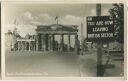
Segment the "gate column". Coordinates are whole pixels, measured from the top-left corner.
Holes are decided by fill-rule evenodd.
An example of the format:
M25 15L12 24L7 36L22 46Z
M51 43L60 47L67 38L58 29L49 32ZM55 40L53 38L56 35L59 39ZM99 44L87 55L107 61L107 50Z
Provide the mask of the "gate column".
M60 37L61 42L60 43L60 50L62 53L63 50L64 42L63 38L64 40L64 36L63 33Z

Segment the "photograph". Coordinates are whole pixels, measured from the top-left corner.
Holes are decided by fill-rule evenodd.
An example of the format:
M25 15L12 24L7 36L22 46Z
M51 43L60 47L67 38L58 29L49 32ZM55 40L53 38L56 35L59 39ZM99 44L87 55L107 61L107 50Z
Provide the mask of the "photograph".
M0 33L1 31L1 1L0 3ZM1 54L0 55L0 81L1 79ZM1 33L0 36L1 38ZM0 44L1 47L1 43ZM1 52L1 48L0 51ZM1 39L0 41L1 42Z
M124 61L124 46L127 42L124 42L124 3L97 3L93 4L89 3L83 4L66 4L58 3L52 4L48 3L46 4L39 3L41 4L17 3L19 4L13 3L4 4L4 12L3 21L4 21L3 25L5 40L4 46L5 48L5 77L124 77L125 74L124 69L125 62Z

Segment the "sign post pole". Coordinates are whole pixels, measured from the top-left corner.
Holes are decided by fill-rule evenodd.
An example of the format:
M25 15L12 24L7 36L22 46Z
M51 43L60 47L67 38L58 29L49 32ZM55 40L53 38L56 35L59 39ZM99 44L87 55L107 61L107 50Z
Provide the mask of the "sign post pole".
M101 4L97 4L96 7L96 12L97 16L88 16L87 19L87 37L88 41L94 42L97 43L97 76L103 76L104 72L104 67L102 63L102 60L103 56L102 58L103 51L102 46L103 48L103 43L108 43L114 40L114 22L113 17L109 16L101 16Z
M103 71L104 69L102 63L102 52L103 54L102 49L102 40L100 40L99 42L98 40L97 47L97 76L103 76ZM97 16L101 16L101 4L96 4L96 12Z

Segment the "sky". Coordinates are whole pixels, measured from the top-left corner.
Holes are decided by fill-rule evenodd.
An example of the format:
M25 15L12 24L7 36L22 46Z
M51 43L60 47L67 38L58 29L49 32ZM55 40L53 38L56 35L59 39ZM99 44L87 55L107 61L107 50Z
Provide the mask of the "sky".
M80 39L81 31L81 23L83 23L83 29L84 33L83 34L85 38L86 36L86 17L89 16L96 16L96 4L7 4L4 6L5 12L5 32L8 32L8 30L12 30L11 31L15 28L13 27L17 27L19 34L23 37L27 34L32 34L32 35L36 33L35 30L38 24L39 25L47 25L54 24L56 23L55 18L57 15L59 18L59 24L66 25L78 25L78 30L79 30L78 34ZM109 15L108 11L111 7L112 9L112 4L102 4L101 7L101 14L102 16L107 15ZM15 21L16 19L16 23Z

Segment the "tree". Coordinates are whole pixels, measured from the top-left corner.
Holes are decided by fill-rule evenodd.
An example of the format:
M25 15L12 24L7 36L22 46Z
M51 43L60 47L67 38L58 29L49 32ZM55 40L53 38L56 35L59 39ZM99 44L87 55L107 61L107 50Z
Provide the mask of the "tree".
M114 21L114 27L115 31L114 32L115 40L119 42L120 43L124 43L124 5L120 3L121 4L113 4L113 8L110 9L109 12L112 17L113 17Z

